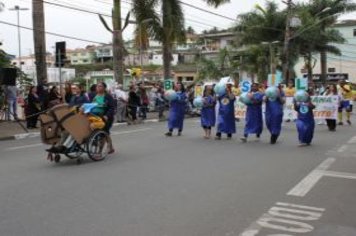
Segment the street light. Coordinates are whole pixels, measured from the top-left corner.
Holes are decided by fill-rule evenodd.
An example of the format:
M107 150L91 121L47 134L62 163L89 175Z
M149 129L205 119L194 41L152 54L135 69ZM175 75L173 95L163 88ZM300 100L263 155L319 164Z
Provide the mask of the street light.
M17 21L18 35L18 39L19 55L19 68L22 75L22 70L21 53L21 37L20 20L20 11L26 11L30 9L26 8L21 8L20 6L16 5L12 8L8 9L11 11L16 11L17 13Z

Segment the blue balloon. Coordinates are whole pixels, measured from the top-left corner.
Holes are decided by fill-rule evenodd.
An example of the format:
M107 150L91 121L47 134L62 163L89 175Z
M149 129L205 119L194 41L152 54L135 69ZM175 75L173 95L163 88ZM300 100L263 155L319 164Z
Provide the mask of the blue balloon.
M215 94L219 95L217 96L221 96L225 95L226 91L226 85L223 83L219 83L215 85L214 90Z
M178 95L177 95L176 91L172 90L167 90L165 93L165 98L169 101L173 101L178 99Z
M246 105L251 104L252 102L249 96L249 93L247 92L243 93L242 93L239 98L239 101L245 104Z
M266 97L270 100L273 101L277 99L279 95L279 89L276 87L269 87L265 92Z
M198 108L201 108L203 106L203 102L204 102L202 97L200 96L196 97L193 101L193 105Z
M309 97L308 93L306 91L302 90L298 90L295 95L294 97L297 102L307 102Z

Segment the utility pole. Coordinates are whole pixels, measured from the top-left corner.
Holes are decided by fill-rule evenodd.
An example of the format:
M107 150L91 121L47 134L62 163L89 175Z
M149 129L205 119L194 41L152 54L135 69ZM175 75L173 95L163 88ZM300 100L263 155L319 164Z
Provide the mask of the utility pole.
M11 8L8 10L12 11L16 11L17 13L17 21L18 39L18 50L19 54L18 57L18 61L20 72L20 78L22 74L22 63L21 59L22 55L21 48L21 37L20 20L20 11L26 11L30 9L26 8L21 8L21 7L17 5L13 7L15 8Z
M283 78L286 82L288 85L290 73L289 72L289 44L291 36L291 24L290 26L291 21L292 7L293 3L292 0L286 0L288 1L283 1L286 5L287 3L287 15L285 32L285 36L283 50Z
M37 84L41 84L47 80L47 71L46 54L47 56L46 50L45 27L44 5L43 0L32 0L32 6L33 26L34 48L35 54L36 68L37 80Z
M122 34L121 11L121 0L114 0L113 3L114 4L113 15L112 22L113 20L113 61L114 77L115 81L121 84L123 83L124 67L123 63L124 59L124 48Z

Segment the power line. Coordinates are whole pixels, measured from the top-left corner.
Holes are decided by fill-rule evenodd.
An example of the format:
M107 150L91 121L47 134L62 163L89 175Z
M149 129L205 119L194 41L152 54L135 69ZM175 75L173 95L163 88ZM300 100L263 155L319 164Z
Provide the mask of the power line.
M100 42L86 39L70 36L56 33L45 31L41 31L44 32L46 34L55 36L70 39L80 41L93 43L100 44L106 44L108 43L102 42ZM20 28L29 30L34 31L34 29L29 27L21 26L16 25L18 24L14 24L9 22L1 21L0 19L0 24L8 25L11 26L16 27L20 27Z
M219 27L215 25L208 24L204 22L193 19L186 17L185 16L186 21L195 23L206 26L211 27L221 28L223 27ZM98 0L94 0L94 1L108 5L112 6L113 5L107 2ZM131 4L133 3L125 2L124 0L125 3ZM162 14L158 13L159 16L162 16ZM195 25L198 27L202 28L202 27Z
M214 12L210 11L207 10L196 6L188 3L182 2L184 1L178 1L182 4L194 9L199 10L203 12L208 13L213 15L218 16L222 18L224 18L235 22L236 20L236 19L222 15Z

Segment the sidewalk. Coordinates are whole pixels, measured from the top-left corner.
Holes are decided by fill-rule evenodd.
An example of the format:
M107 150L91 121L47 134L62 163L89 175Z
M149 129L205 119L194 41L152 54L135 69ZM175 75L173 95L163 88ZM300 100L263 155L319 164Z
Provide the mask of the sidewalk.
M31 129L26 132L17 122L11 121L0 121L0 141L19 139L27 138L32 137L36 137L40 136L40 130L38 129ZM148 123L153 122L158 122L158 114L155 112L151 112L147 114L147 118L146 122ZM126 123L114 123L113 127L120 126L124 126L128 124ZM26 128L26 123L25 121L21 121L21 122ZM38 123L38 128L40 124Z

